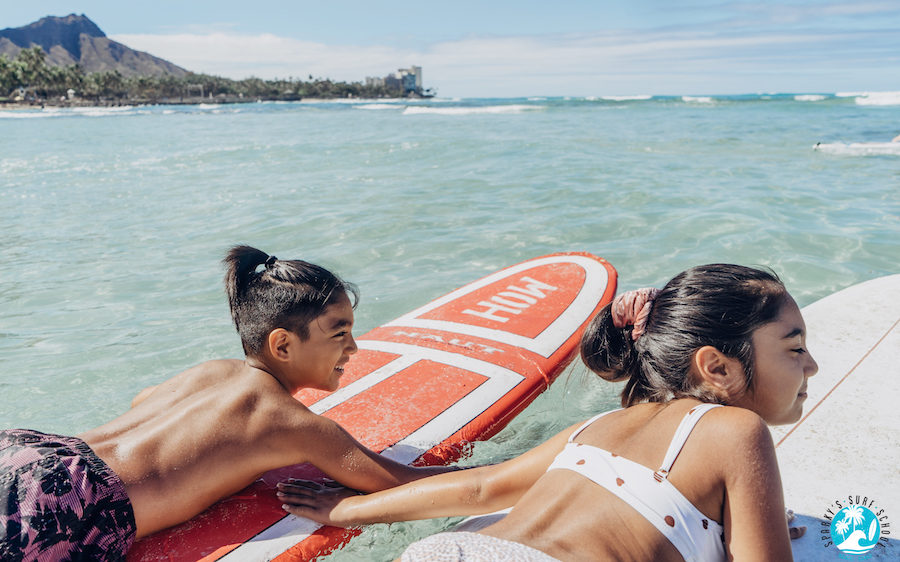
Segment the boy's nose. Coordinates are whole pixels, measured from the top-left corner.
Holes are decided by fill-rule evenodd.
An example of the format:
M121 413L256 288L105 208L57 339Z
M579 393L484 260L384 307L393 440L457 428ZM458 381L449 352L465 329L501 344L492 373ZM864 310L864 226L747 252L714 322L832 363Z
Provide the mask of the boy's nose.
M358 350L358 347L355 341L355 339L351 334L349 339L349 343L347 347L347 353L353 355L351 354L355 354Z

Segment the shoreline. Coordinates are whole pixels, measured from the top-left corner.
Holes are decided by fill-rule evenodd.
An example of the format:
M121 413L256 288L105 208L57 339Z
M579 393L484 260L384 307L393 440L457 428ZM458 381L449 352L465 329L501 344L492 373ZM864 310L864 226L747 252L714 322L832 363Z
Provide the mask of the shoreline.
M319 102L357 100L388 101L417 100L430 99L424 96L405 96L374 98L350 97L306 98L297 96L264 98L259 97L226 96L206 97L194 96L186 97L174 98L132 98L125 100L50 99L38 100L22 100L0 99L0 110L15 109L42 109L46 107L61 108L77 108L129 107L155 105L192 105L209 104L213 105L242 104L268 102Z

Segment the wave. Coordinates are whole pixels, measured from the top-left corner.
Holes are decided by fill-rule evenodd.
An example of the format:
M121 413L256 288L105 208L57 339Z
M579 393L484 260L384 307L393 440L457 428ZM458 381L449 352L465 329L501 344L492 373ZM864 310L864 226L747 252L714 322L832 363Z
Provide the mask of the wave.
M682 101L689 103L713 103L714 99L710 96L681 96Z
M403 115L422 114L455 115L490 114L516 114L545 109L541 106L520 104L513 104L509 105L478 106L474 107L432 107L428 106L420 107L408 107L403 111Z
M890 91L888 92L870 92L857 96L855 101L857 105L872 106L877 106L900 105L900 91Z
M810 102L822 101L826 99L826 95L814 94L800 94L794 96L794 100L799 101L812 101Z
M900 156L900 142L869 142L865 143L817 143L812 149L822 152L830 154L854 156L888 155Z
M601 99L608 101L639 101L648 100L652 99L653 95L624 95L622 96L600 96L600 100Z
M135 113L139 106L126 106L104 107L89 106L85 107L64 108L58 107L48 107L41 109L20 109L0 111L0 119L20 119L53 118L72 116L103 117Z
M20 119L41 118L54 117L59 115L48 114L42 111L26 110L14 110L10 111L0 111L0 119Z
M378 103L367 103L369 104L355 105L354 109L375 110L394 110L403 107L396 104Z

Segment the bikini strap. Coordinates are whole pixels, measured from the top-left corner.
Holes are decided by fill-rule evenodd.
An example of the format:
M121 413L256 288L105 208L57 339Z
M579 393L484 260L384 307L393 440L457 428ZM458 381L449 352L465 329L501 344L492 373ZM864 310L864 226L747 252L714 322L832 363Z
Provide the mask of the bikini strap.
M585 422L570 435L567 442L572 442L576 436L580 433L587 427L595 421L600 418L610 413L621 410L621 408L616 409L601 413L596 415Z
M721 404L701 404L690 409L680 423L668 448L661 467L654 474L654 478L660 482L668 477L668 474L692 431L697 423L704 414L714 408L721 407Z

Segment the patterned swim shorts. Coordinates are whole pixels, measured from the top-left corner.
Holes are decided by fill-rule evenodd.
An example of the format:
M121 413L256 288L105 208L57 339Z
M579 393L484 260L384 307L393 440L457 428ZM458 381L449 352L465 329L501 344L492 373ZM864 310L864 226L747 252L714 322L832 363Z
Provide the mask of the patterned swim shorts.
M422 539L409 545L400 558L401 562L559 562L559 560L543 552L520 543L472 532L443 532Z
M123 560L135 538L136 529L133 510L121 480L83 441L77 438L18 429L0 431L0 557L2 561Z

